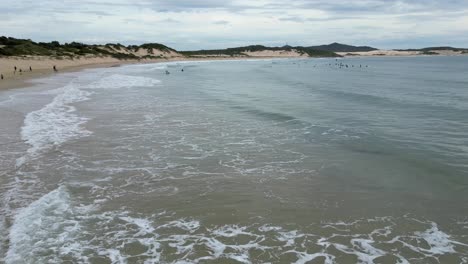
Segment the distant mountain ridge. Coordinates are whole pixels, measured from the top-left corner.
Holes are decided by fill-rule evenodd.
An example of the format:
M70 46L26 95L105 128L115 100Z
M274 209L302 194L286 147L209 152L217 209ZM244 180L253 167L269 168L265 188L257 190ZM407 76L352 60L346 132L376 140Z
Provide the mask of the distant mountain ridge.
M0 37L0 57L19 56L46 56L59 59L64 58L72 59L82 57L112 57L121 60L160 59L179 57L269 57L341 57L341 56L332 51L322 50L317 50L312 48L299 46L297 47L288 46L278 47L268 47L261 45L255 45L233 48L208 50L188 51L179 51L158 43L150 43L139 45L133 45L127 46L117 43L118 44L93 45L76 42L66 43L62 44L56 41L48 42L37 42L27 39L18 39L10 37Z
M126 46L119 44L92 45L76 42L66 43L62 44L56 41L48 42L37 42L27 39L18 39L10 37L4 37L0 36L0 57L11 57L18 56L22 57L43 56L58 59L68 59L94 57L109 57L121 60L154 60L176 58L210 58L217 57L221 58L240 57L254 57L258 58L273 57L338 57L356 55L351 53L367 53L372 56L382 56L386 52L370 46L354 46L335 42L327 45L311 46L307 47L301 46L291 46L287 45L279 47L271 47L260 45L254 45L222 49L179 51L158 43L150 43L139 45L132 45ZM413 53L410 55L447 55L468 54L468 49L445 46L431 47L419 49L394 49L392 55L408 55L408 51Z
M311 46L307 48L309 48L315 50L325 51L336 52L365 52L378 50L379 49L368 46L355 46L338 43L335 42L327 45Z
M295 47L286 45L281 47L269 47L261 45L252 45L246 46L233 48L221 49L205 50L189 51L185 51L179 52L187 56L201 56L205 55L208 56L219 55L238 56L242 56L247 54L245 53L254 52L270 51L275 52L294 52L300 55L311 57L341 57L332 51L320 50L313 49L308 47L297 46Z

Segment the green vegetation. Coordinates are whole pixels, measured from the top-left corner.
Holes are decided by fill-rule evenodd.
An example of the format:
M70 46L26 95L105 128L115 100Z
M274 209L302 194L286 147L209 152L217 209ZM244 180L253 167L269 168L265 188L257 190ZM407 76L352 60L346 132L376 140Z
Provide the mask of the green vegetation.
M160 49L163 51L176 51L161 44L155 43L144 44L140 46L132 46L126 47L120 43L116 44L96 45L91 45L75 42L61 44L57 41L53 41L48 43L42 42L37 43L28 39L17 39L9 37L0 37L0 56L51 56L58 59L67 58L71 58L71 59L84 56L93 56L98 57L109 56L121 60L134 60L144 58L160 58L155 56L149 56L140 57L127 51L137 50L141 48L146 49L152 53L153 49Z
M59 59L63 59L67 58L72 59L86 56L101 57L107 56L122 60L157 59L161 59L164 57L154 55L156 50L164 52L177 52L176 50L161 44L155 43L149 43L141 45L135 45L125 46L119 43L116 44L110 43L103 45L91 45L75 42L62 44L56 41L48 42L41 42L37 43L28 39L17 39L9 37L0 37L0 56L48 56ZM253 45L249 46L225 49L207 50L189 51L179 52L188 57L195 56L211 56L216 55L236 57L238 56L246 57L245 52L270 51L296 51L301 54L304 54L310 57L341 57L333 51L323 50L319 50L312 47L294 47L290 46L276 47L268 47L260 45ZM140 56L136 53L140 50L146 50L148 54Z
M308 47L315 50L325 51L338 52L365 52L379 50L377 49L372 47L366 46L355 46L337 43L335 43L337 42L326 45Z
M295 48L299 51L303 51L310 57L343 57L339 55L332 51L321 50L317 50L313 48L309 47L297 47Z
M423 50L422 53L424 55L439 55L439 53L427 50Z
M141 48L146 49L152 49L159 50L167 52L173 51L171 52L177 52L176 50L161 44L155 43L146 43L148 44L143 44L139 46L129 46L129 50L130 49L133 47Z

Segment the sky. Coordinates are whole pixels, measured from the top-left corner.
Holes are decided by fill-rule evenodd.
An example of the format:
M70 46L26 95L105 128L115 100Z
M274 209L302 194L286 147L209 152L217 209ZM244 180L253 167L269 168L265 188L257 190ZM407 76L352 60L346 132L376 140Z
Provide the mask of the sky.
M447 45L468 48L468 0L278 0L27 0L0 0L0 35L43 41L57 40L61 42L77 41L91 44L120 43L127 45L157 42L181 50L224 48L256 44L271 46L296 45L307 46L337 42L355 45L368 45L383 49L404 48L417 48Z

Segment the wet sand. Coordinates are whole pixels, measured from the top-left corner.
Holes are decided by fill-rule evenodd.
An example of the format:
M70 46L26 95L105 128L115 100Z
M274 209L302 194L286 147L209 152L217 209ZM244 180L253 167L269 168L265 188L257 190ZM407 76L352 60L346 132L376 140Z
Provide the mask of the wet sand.
M119 60L112 58L93 58L69 60L57 60L41 58L24 59L16 58L0 58L0 73L4 75L4 79L0 81L0 90L26 87L31 84L31 80L59 73L68 72L80 71L84 69L95 68L117 67L123 64L148 63L160 62L162 60ZM52 69L55 64L57 72ZM16 65L17 71L13 72ZM31 72L28 67L33 67ZM18 71L22 68L22 72Z

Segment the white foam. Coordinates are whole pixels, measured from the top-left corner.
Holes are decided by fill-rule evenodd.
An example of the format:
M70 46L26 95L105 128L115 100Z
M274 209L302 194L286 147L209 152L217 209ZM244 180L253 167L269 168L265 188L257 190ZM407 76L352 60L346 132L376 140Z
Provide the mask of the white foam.
M372 263L379 257L388 255L396 257L398 262L405 264L410 262L399 254L402 247L416 253L419 257L411 260L424 261L445 254L456 253L453 245L462 245L443 232L434 224L427 229L428 222L421 222L424 231L409 233L404 236L393 234L394 221L379 219L360 219L351 223L337 222L336 227L350 226L357 227L371 223L376 227L362 233L348 230L325 232L320 235L268 224L205 226L197 220L174 218L174 214L161 213L148 216L131 213L127 211L112 211L96 214L84 213L79 218L79 231L71 234L63 231L56 233L56 227L49 228L49 234L39 232L39 236L30 230L42 229L29 224L32 220L15 222L15 230L24 234L25 228L34 240L32 242L25 239L11 239L15 243L11 252L20 252L29 257L42 251L27 251L27 246L33 248L39 247L52 249L54 255L70 257L77 262L88 262L90 256L100 255L112 263L126 263L136 256L140 257L142 263L165 263L165 257L178 260L171 263L201 263L223 259L227 259L243 263L265 263L279 261L278 257L287 254L295 255L294 263L300 264L319 260L327 264L334 263L338 256L337 251L356 256L358 263ZM70 217L59 218L61 214L68 215L80 211L70 207L69 199L63 187L43 197L24 211L33 213L20 213L30 219L43 218L42 225L48 227L53 216L59 227L64 222L70 222ZM142 249L141 253L131 253L127 248L131 245ZM312 230L324 228L334 223L315 226ZM61 260L49 254L48 258L38 260ZM417 240L427 242L431 248L420 244ZM17 240L27 245L23 247L17 247ZM45 243L36 243L40 237ZM10 264L15 254L10 254ZM252 252L263 252L259 256Z
M455 253L453 241L451 240L449 235L439 230L437 224L432 223L430 228L423 232L416 232L415 234L423 239L429 244L430 248L428 251L432 254L436 254L441 255L447 253Z
M309 254L304 252L294 251L296 250L292 250L287 252L288 253L295 253L298 258L298 260L293 264L305 264L310 262L317 258L321 257L325 258L324 262L322 263L327 264L333 264L335 259L335 257L331 255L324 253L317 253Z
M123 217L121 217L119 218L127 222L135 225L139 228L139 232L135 235L138 236L139 236L153 233L155 229L152 227L151 222L150 222L146 219L135 218L127 216Z
M87 100L90 93L79 89L78 85L72 83L62 88L60 93L53 99L53 101L40 110L34 111L26 115L23 126L21 129L21 136L24 141L32 146L27 150L27 154L16 161L18 167L24 164L28 159L36 157L39 153L52 147L63 143L73 138L89 135L91 132L86 130L81 127L88 119L77 115L75 107L71 106L70 104L82 101Z
M178 228L191 233L195 232L196 230L200 228L200 224L199 221L183 219L178 220L172 221L164 225L159 226L158 228L162 228L173 227Z
M19 211L15 217L9 233L9 248L5 258L5 263L44 263L75 250L73 238L80 228L79 222L73 219L74 212L70 203L70 197L65 188L61 187L45 195L25 208Z
M98 254L102 256L106 256L110 259L111 263L127 263L127 262L124 256L123 257L121 253L119 250L113 249L103 249L99 251Z
M292 230L294 231L282 232L278 232L278 234L277 238L279 241L286 242L285 246L287 247L294 246L295 244L295 239L299 238L303 236L302 234L298 234L298 231L296 230Z
M163 70L169 68L167 66L163 65L164 66L159 66L151 68L151 71L156 70Z
M257 229L261 232L266 232L277 231L282 230L282 228L277 226L264 225L260 227Z
M223 226L213 231L212 233L217 236L226 237L233 237L238 236L244 234L248 235L252 234L249 232L245 232L245 231L247 227L242 227L235 225L226 225L228 226Z
M137 76L133 76L120 74L115 74L102 78L88 85L87 88L96 89L116 89L136 87L151 87L161 83L160 81L152 78Z

